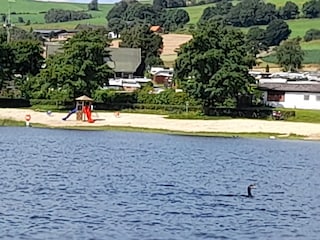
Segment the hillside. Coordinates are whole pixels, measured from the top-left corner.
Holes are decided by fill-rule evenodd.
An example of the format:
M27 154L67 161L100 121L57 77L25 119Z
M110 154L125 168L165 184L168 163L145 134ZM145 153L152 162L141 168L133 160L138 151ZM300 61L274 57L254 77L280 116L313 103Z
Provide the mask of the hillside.
M52 8L79 11L87 11L87 4L81 3L69 3L58 0L55 2L27 0L15 0L15 2L8 2L8 0L0 0L0 3L4 6L0 12L2 14L7 14L9 8L10 8L12 23L27 30L34 29L74 29L77 24L84 24L105 25L107 21L105 17L110 9L115 5L111 4L99 4L99 11L88 11L94 18L85 20L57 23L45 24L44 17L45 12ZM190 39L190 35L164 35L164 43L165 47L164 51L163 58L170 66L176 57L174 50L182 44ZM316 19L300 19L287 21L292 32L290 37L304 36L306 31L312 28L320 28L320 18ZM304 50L309 51L306 55L306 62L320 63L320 49L319 42L304 43L303 41L302 46ZM203 5L183 8L189 13L190 19L189 24L196 24L201 16L204 9L214 4ZM284 5L286 1L282 0L266 0L266 1L274 4L278 7ZM307 0L294 0L301 10L302 6ZM19 17L23 18L24 22L30 20L31 25L27 26L23 23L18 22ZM152 0L144 0L140 2L148 3L152 2ZM242 28L243 32L248 29Z

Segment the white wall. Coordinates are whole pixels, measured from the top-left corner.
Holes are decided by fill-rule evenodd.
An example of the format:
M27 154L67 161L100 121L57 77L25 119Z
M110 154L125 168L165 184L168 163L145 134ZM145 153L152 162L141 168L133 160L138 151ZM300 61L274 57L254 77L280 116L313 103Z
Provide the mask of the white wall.
M278 107L290 108L307 109L319 109L320 111L320 93L311 93L291 92L287 92L286 91L284 99L286 99L282 102L267 101L267 94L268 93L264 92L263 96L265 103L271 106ZM304 95L309 95L309 100L304 100ZM319 96L318 99L317 101L317 96Z

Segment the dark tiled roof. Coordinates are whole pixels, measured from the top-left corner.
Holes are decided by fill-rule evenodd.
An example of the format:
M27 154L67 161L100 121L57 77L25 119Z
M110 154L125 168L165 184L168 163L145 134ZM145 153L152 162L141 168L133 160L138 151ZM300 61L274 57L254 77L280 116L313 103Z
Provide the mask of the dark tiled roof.
M137 69L141 62L141 49L139 48L106 48L110 53L111 56L110 59L113 63L110 67L114 67L114 72L134 73ZM46 57L58 53L63 52L63 44L55 42L54 43L50 42L46 42L45 44L46 48Z
M37 30L33 30L33 33L45 35L48 35L52 33L55 34L63 33L67 32L66 30L62 29L35 29Z
M263 83L258 85L258 89L263 90L281 91L288 92L307 92L320 93L320 83L314 82L316 83Z
M137 69L141 62L141 49L139 48L107 48L108 52L110 50L111 60L115 62L115 72L117 72L134 73Z

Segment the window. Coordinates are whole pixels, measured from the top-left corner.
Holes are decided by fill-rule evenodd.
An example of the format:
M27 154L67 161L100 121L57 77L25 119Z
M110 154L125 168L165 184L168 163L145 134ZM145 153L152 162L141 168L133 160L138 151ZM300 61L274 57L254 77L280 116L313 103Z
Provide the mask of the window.
M304 95L304 99L305 101L309 101L310 95Z
M317 95L316 97L316 101L320 101L320 95Z
M268 91L267 96L267 101L283 102L284 102L284 98L285 94L284 92L280 92Z

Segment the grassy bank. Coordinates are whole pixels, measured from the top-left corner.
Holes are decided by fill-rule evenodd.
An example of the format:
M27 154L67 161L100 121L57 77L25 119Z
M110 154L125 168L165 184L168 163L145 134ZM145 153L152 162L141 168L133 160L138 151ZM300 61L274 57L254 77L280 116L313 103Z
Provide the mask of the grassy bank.
M192 136L215 137L238 138L270 138L272 135L272 138L291 139L305 139L305 136L301 136L293 134L289 135L280 135L277 133L261 133L263 132L251 133L247 132L241 133L236 133L214 132L192 132L174 131L159 129L144 128L132 127L110 126L79 126L75 127L53 127L59 129L84 130L91 131L121 131L134 132L155 133L166 134L186 136ZM0 127L9 126L25 127L25 122L20 121L16 121L8 119L0 119ZM32 127L41 128L54 128L52 127L40 124L33 124Z

